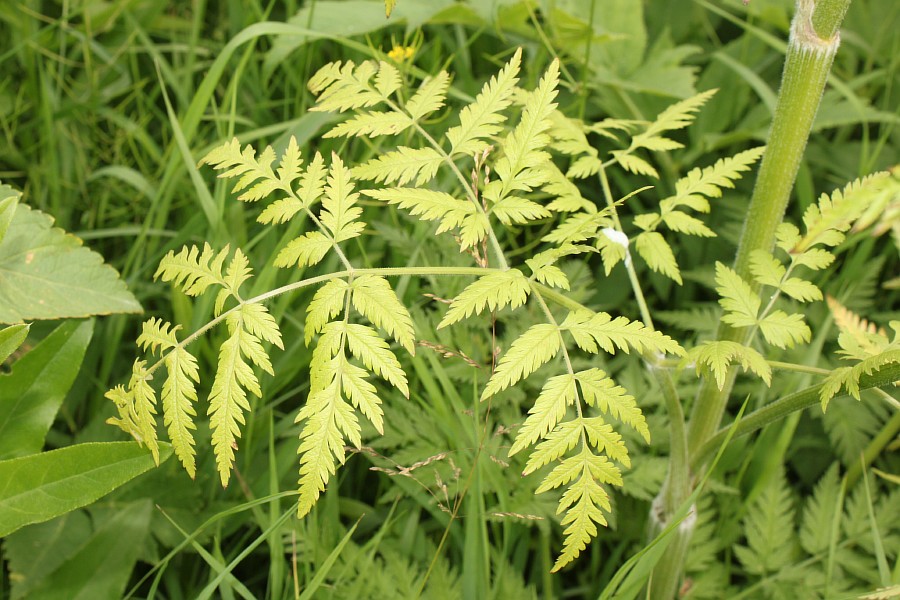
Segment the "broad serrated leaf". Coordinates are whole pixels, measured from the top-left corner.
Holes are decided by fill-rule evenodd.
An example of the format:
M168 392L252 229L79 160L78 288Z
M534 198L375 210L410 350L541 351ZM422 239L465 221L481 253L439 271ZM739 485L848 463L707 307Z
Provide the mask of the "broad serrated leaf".
M360 275L353 282L351 300L355 309L375 325L389 334L412 355L415 355L415 334L412 319L407 309L400 301L386 279L382 277L370 275Z
M685 351L670 337L645 326L637 321L631 321L621 316L614 319L607 313L592 313L588 311L575 311L570 313L560 327L561 330L571 333L579 347L587 352L598 353L598 346L608 353L614 354L617 348L627 353L633 348L639 352L651 351L682 355Z
M716 289L720 296L719 303L725 311L722 320L737 328L756 325L761 302L760 298L744 280L734 271L720 262L716 262Z
M611 416L635 429L647 443L650 443L650 433L646 421L633 396L629 395L623 388L619 386L603 371L596 368L586 370L575 373L575 377L579 384L584 399L587 404L599 408L602 412Z
M450 77L447 72L441 71L437 75L427 78L416 92L406 103L405 107L413 121L417 121L427 115L443 106L445 101L447 89L449 85Z
M492 312L509 305L514 309L524 304L530 291L529 283L520 270L510 269L506 271L491 273L480 278L465 288L452 302L448 311L438 326L438 330L468 317L473 314L480 314L487 306Z
M444 159L438 152L431 148L421 148L417 149L401 146L394 150L353 168L352 175L357 178L379 182L389 185L404 185L414 180L416 186L422 186L433 179Z
M808 281L795 277L790 277L782 283L780 288L783 293L798 301L805 302L819 301L823 298L821 290L814 284Z
M512 345L502 357L496 369L489 380L481 396L482 401L507 388L528 376L548 361L555 357L561 346L561 341L558 327L550 324L539 324L531 327L514 341Z
M485 84L473 103L464 107L460 112L460 125L450 128L447 133L447 138L451 145L450 155L464 154L472 155L483 150L487 145L484 139L496 136L501 130L501 125L507 118L500 113L510 106L512 92L518 80L522 51L518 48L510 62Z
M574 374L565 374L548 379L531 409L529 409L529 415L520 429L513 445L509 452L511 456L546 436L562 420L565 415L567 408L576 402L577 395ZM543 461L540 466L547 463Z
M658 272L670 278L680 285L682 280L676 259L670 246L659 232L643 232L636 237L635 246L638 253L654 271Z
M734 363L740 363L746 373L751 371L757 374L767 385L771 385L771 368L761 354L754 349L731 341L708 341L688 351L682 363L696 363L697 374L704 365L712 371L719 389L723 389L729 366Z
M364 190L363 193L369 196L409 211L411 215L429 221L439 220L440 224L436 233L442 233L451 229L461 226L466 217L476 212L476 207L472 202L455 198L448 193L419 188L392 188L379 190Z
M375 330L367 326L356 324L347 324L344 328L348 347L351 353L364 364L366 368L374 372L397 388L404 396L409 397L409 390L406 376L398 360L385 341L379 336Z
M488 217L482 212L476 212L465 217L460 227L459 243L461 251L473 247L480 243L486 238L491 227Z
M51 217L26 205L17 203L18 193L8 186L0 185L0 194L5 200L0 206L0 229L5 230L0 245L0 323L21 323L25 321L45 319L80 318L118 313L139 313L143 309L114 269L104 263L101 256L85 247L80 239L54 227Z
M767 342L780 348L792 348L796 343L809 342L811 335L811 331L804 321L803 315L797 314L788 314L780 310L774 310L758 322L760 330Z

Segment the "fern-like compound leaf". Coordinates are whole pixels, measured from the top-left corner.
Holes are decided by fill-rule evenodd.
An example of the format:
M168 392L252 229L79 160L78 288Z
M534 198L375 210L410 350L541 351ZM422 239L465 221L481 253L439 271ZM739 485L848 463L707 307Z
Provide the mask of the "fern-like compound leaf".
M524 304L530 291L529 283L522 272L516 269L510 269L506 271L491 273L480 278L465 288L451 303L450 308L438 326L439 329L455 323L474 314L480 314L487 306L492 312L509 305L514 309Z
M829 296L826 301L839 331L838 342L841 349L837 352L850 359L863 360L889 349L890 342L885 331L854 313Z
M419 188L396 187L387 189L375 190L363 190L364 194L406 210L412 215L427 221L440 221L439 227L435 233L439 234L461 226L467 216L475 214L477 209L472 202L455 198L448 193Z
M228 246L216 253L208 243L204 243L202 253L197 246L184 246L178 254L171 250L163 258L154 277L165 282L171 282L180 287L183 292L190 296L198 296L212 285L226 286L225 278L222 270L224 262L229 253Z
M325 134L323 138L348 137L368 137L372 138L387 135L396 135L402 132L412 125L413 121L406 114L395 112L373 111L369 112L362 112L354 117L335 126Z
M154 416L157 412L155 407L156 403L156 394L148 381L152 378L146 369L146 362L141 360L135 360L132 374L128 387L128 392L131 397L135 424L140 437L138 441L146 445L150 450L155 463L159 465L159 452L156 428L156 422Z
M617 384L602 370L595 368L574 373L581 390L582 396L587 404L599 408L604 414L608 414L637 431L647 443L650 443L650 432L644 416L633 397Z
M359 195L354 191L354 184L350 170L345 166L339 156L333 153L332 162L322 203L323 210L320 216L321 222L330 232L335 243L351 239L360 235L365 225L357 220L362 213L362 209L356 205Z
M561 339L558 327L550 324L539 324L531 327L514 341L511 346L501 359L495 371L489 380L481 396L482 401L511 386L528 376L540 367L556 356L561 346Z
M550 432L542 436L543 440L535 448L529 458L522 475L528 475L540 468L558 459L575 447L577 443L583 439L584 433L584 428L580 419L561 422ZM509 452L510 456L519 451L526 446L518 447L518 441Z
M607 456L620 463L627 468L631 468L631 463L626 446L621 435L614 431L613 427L609 424L601 417L584 417L582 422L590 444L600 453Z
M671 247L660 233L653 231L646 231L636 236L635 247L638 253L654 271L658 272L670 278L680 285L682 280L677 262Z
M730 341L708 341L688 351L684 359L683 363L694 363L699 374L702 366L710 369L720 390L723 389L729 366L738 362L746 372L752 371L757 374L767 385L771 385L771 368L762 355L753 348Z
M155 353L160 350L167 350L178 345L176 334L181 326L173 326L169 323L157 318L152 318L142 323L142 331L136 341L137 345L145 351Z
M357 66L351 60L344 63L330 63L321 68L309 81L308 87L317 97L316 105L309 110L343 112L352 109L370 107L382 102L387 98L371 81L372 77L382 68L394 69L387 63L376 63L372 61L366 61Z
M781 473L778 477L773 477L760 496L750 507L743 523L747 544L734 546L735 554L743 566L748 572L759 575L778 572L787 564L790 564L796 543L795 537L794 512L790 489L784 477Z
M484 190L484 197L495 203L500 201L514 191L528 191L544 182L543 172L539 167L549 160L549 156L543 149L548 146L550 139L547 132L552 125L551 116L556 107L555 100L557 93L559 70L558 60L550 65L534 91L528 94L521 120L514 130L502 141L501 148L503 155L494 167L500 180L489 183Z
M896 339L887 350L861 361L852 367L844 367L833 370L823 383L819 396L823 411L827 409L828 402L843 389L849 394L858 400L860 399L860 392L859 381L862 375L871 373L886 365L900 363L900 342Z
M370 275L363 275L356 278L352 284L352 293L351 300L355 309L372 323L385 331L391 336L413 356L415 353L415 337L412 319L407 309L400 301L386 279L382 277Z
M752 165L758 161L764 152L765 147L757 147L739 153L734 156L720 159L712 166L693 169L676 182L676 194L660 201L660 205L664 212L683 206L689 207L700 212L708 212L709 208L707 198L721 198L723 188L733 188L735 180L741 178L743 173L749 171Z
M731 269L720 262L716 262L716 289L720 296L719 302L725 312L721 320L735 327L744 327L756 325L761 302L759 296L755 293L747 282Z
M310 394L307 404L297 417L297 422L305 421L300 436L301 442L298 452L300 456L300 466L298 519L309 513L336 469L336 462L343 464L345 459L344 442L341 432L341 424L348 428L348 412L352 414L352 409L344 400L341 393L341 376L340 367L345 363L328 358L331 354L331 349L319 345L313 352L326 355L312 361L324 364L325 371L317 376L327 382L321 390Z
M449 85L450 77L447 72L441 71L437 75L427 78L416 92L407 102L405 107L413 121L418 121L427 115L437 110L443 106L446 98L447 89Z
M159 465L159 452L156 429L156 424L154 416L156 412L155 406L156 402L155 392L148 382L150 375L146 372L146 361L136 360L133 365L132 374L127 389L119 384L106 393L105 397L113 401L117 408L118 418L108 418L106 423L117 426L130 435L142 446L146 445L151 452L155 463Z
M307 307L307 314L305 326L305 342L308 346L314 335L320 332L345 306L345 295L349 287L346 281L342 279L332 279L320 287Z
M279 253L276 257L273 264L277 267L285 268L295 266L302 267L315 265L320 262L333 247L333 242L320 231L311 231L289 242Z
M388 185L404 185L414 180L416 186L422 186L433 179L444 159L438 152L431 148L423 148L417 149L401 146L394 150L353 168L352 173L356 178L384 183Z
M647 351L682 355L685 351L672 338L645 326L637 321L630 321L624 317L612 318L607 312L592 313L588 311L575 311L570 313L559 328L564 331L568 331L582 350L593 353L599 353L598 346L610 354L614 354L617 348L628 354L631 348L641 352Z
M240 311L230 314L226 320L230 334L227 340L220 347L217 369L210 393L209 402L210 427L212 431L212 441L218 470L223 487L227 487L234 461L234 452L237 445L237 440L241 435L240 426L245 422L243 412L251 410L247 397L247 391L261 398L261 390L259 382L250 365L245 361L245 356L269 372L272 370L267 356L260 345L257 337L245 330Z
M836 246L843 241L845 232L851 228L856 219L860 217L877 197L890 176L885 171L851 182L842 190L835 190L830 197L823 193L818 202L809 206L804 213L803 220L806 232L802 239L791 249L792 254L802 252L815 245Z
M776 310L771 312L758 322L759 328L765 339L770 344L782 348L790 348L796 344L809 342L811 338L811 331L804 321L803 315L797 314L788 314L780 310Z
M524 224L534 220L548 218L551 216L550 211L533 201L518 197L512 196L507 196L492 206L489 213L494 216L504 225L519 224Z
M483 139L495 137L500 131L505 118L501 113L511 104L512 93L518 80L522 51L518 49L508 64L483 87L473 103L463 108L460 113L460 125L450 128L447 133L447 138L451 144L450 155L473 155L483 150L488 145Z
M197 401L197 395L195 383L199 383L199 369L196 359L182 347L177 346L166 355L165 364L168 375L162 387L161 398L165 425L175 453L190 477L194 479L196 470L195 461L194 438L190 430L196 429L193 419L197 415L194 405Z
M191 432L196 426L193 421L196 412L193 406L197 399L195 383L199 383L199 368L196 360L185 348L180 345L176 337L178 326L173 327L161 319L151 318L143 324L141 333L137 340L138 346L149 352L166 353L164 361L167 372L167 377L163 384L161 394L164 422L175 453L191 478L195 477L195 441Z
M254 336L274 345L280 349L284 349L282 337L276 321L263 304L255 303L245 303L240 306L239 310L244 328Z
M367 380L368 373L363 369L348 362L344 355L340 354L334 359L342 361L339 370L341 377L341 384L344 395L350 400L352 404L362 412L380 434L383 434L383 412L381 408L381 402L377 395L375 386Z
M385 341L370 327L357 324L347 324L344 329L348 348L353 355L364 364L366 368L374 372L387 381L408 398L409 392L407 378L398 360Z
M606 457L596 456L585 445L578 454L565 460L550 473L535 492L539 493L573 482L563 494L557 513L566 513L562 520L565 538L563 550L554 565L552 572L557 571L575 559L597 533L597 524L603 525L607 523L602 511L611 509L608 493L602 487L602 483L622 485L621 473Z
M567 408L575 403L577 396L574 374L565 374L548 379L536 401L529 411L529 416L518 432L514 443L509 452L510 457L540 439L546 437L549 432L555 428L565 415Z

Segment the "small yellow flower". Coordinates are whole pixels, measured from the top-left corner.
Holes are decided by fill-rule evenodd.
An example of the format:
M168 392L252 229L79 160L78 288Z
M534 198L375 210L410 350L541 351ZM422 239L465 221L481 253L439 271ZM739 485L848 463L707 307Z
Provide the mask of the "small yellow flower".
M394 61L399 63L412 58L415 53L415 48L411 46L403 46L395 45L392 50L388 52L387 56Z

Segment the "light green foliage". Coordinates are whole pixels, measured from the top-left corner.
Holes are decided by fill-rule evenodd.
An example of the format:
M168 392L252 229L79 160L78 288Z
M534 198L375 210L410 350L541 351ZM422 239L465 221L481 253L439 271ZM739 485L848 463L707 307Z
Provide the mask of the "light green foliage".
M175 335L179 327L173 327L160 319L151 319L143 324L142 332L137 341L137 345L145 351L158 352L168 352L165 358L165 365L169 375L164 382L161 395L165 425L175 453L190 476L195 477L195 441L191 432L196 426L191 418L197 415L193 405L197 400L195 383L199 382L199 371L196 359L183 347L178 343Z
M644 149L655 151L662 151L671 150L683 147L680 143L665 137L665 132L684 128L693 121L695 113L715 94L717 90L709 90L672 105L665 110L640 133L634 135L628 148L624 150L618 150L610 152L623 168L633 173L650 176L656 178L660 177L654 167L644 159L634 154L637 149Z
M723 388L729 366L735 363L740 364L746 373L752 371L762 379L767 385L771 385L771 368L761 354L754 348L725 340L714 340L705 342L689 350L686 355L683 364L694 364L699 375L702 367L708 368L715 377L719 390Z
M274 373L267 346L283 347L277 321L262 304L268 298L316 284L302 328L305 344L312 346L308 398L295 415L299 430L299 516L309 513L347 456L346 445L363 448L363 416L379 434L389 430L384 389L409 399L412 390L396 347L413 356L417 347L415 321L388 279L392 276L476 275L453 299L436 328L478 326L480 314L542 315L539 322L524 323L479 392L483 402L505 393L539 370L547 376L509 450L509 456L524 454L524 475L540 473L536 493L556 491L565 541L552 570L557 571L574 560L606 523L612 504L609 486L623 486L622 470L633 466L626 440L649 442L651 428L636 399L605 370L587 365L575 354L637 353L654 362L672 354L711 372L721 388L732 362L770 382L772 370L759 350L732 342L705 342L686 353L677 342L642 322L586 308L556 292L576 287L567 258L599 252L608 274L620 261L633 268L618 210L647 186L611 198L605 171L616 166L634 174L658 177L656 169L640 151L663 152L682 147L666 134L686 127L715 91L703 92L672 105L651 122L611 119L592 124L565 117L557 108L560 64L553 60L531 90L518 88L523 53L519 50L469 105L449 109L451 76L443 70L416 83L416 73L386 61L338 62L326 65L308 82L317 104L310 110L348 113L323 136L346 139L346 145L379 143L372 159L353 165L334 153L327 159L317 152L307 164L294 137L283 149L242 147L236 138L212 150L202 161L232 180L237 200L264 204L256 220L270 227L294 221L304 227L295 238L284 240L272 263L278 267L299 267L302 279L249 299L239 293L252 272L243 251L190 246L164 256L156 276L193 297L215 288L214 322L226 324L207 408L220 480L228 484L251 395L263 395L262 373ZM768 253L755 253L748 278L718 263L715 279L726 324L758 330L767 343L783 349L809 340L810 332L801 316L777 307L782 295L801 302L821 299L820 289L797 274L796 268L826 268L832 255L818 246L834 246L859 214L844 205L864 194L865 182L821 203L804 218L808 234L784 227L778 240L790 263ZM179 341L173 325L154 318L146 323L138 345L161 358L155 366L138 359L131 382L108 393L121 410L117 425L156 449L152 372L165 365L161 412L176 454L193 477L199 365L185 345L202 331ZM634 248L650 268L681 284L682 276L669 233L712 238L715 234L699 217L762 157L763 148L754 148L689 171L656 206L634 218ZM376 211L394 207L450 239L477 267L372 266L369 256L359 257L360 244L342 244L361 236L367 224L360 198L377 201ZM755 512L747 516L747 544L736 550L750 573L767 574L780 547L776 538L787 512ZM603 208L584 197L571 179L597 175L608 198ZM531 238L521 232L534 224L543 228ZM776 488L769 502L781 502L784 488ZM613 149L594 147L596 136ZM320 271L335 261L339 266L331 273ZM534 240L522 253L520 239Z
M763 336L768 343L781 348L790 347L800 342L808 342L811 332L800 314L788 314L780 310L772 310L771 305L761 312L761 299L753 290L751 286L732 270L721 263L716 263L716 274L717 290L721 296L720 303L725 312L722 318L723 321L735 327L758 327Z
M488 146L483 138L491 138L502 131L502 125L507 118L501 112L509 107L512 101L512 94L518 81L522 52L520 47L508 64L485 84L473 103L463 108L460 113L460 124L449 129L446 136L450 144L449 154L470 156L481 152Z
M486 399L525 378L558 355L561 349L565 355L566 373L548 379L509 451L513 455L538 442L528 461L524 474L529 474L549 464L562 460L543 480L536 494L563 486L567 487L558 506L558 513L564 513L565 539L563 550L552 570L557 571L577 557L597 531L596 524L606 525L602 510L610 511L610 499L604 485L622 485L621 471L614 461L626 467L631 467L630 458L620 435L601 417L588 417L587 407L592 407L634 428L649 443L649 429L633 398L598 368L574 373L564 345L564 332L568 332L577 346L589 353L624 351L683 353L679 345L668 337L622 317L612 318L607 313L571 312L561 325L553 323L534 325L518 338L503 356L483 392L482 399ZM572 407L575 414L569 419L565 419ZM579 450L566 458L577 445Z
M686 209L708 214L710 210L709 198L721 198L723 188L732 188L735 180L741 177L763 155L764 147L758 147L718 161L710 167L693 169L685 176L676 182L676 193L660 201L659 212L640 213L633 223L643 231L636 237L635 246L638 253L652 269L682 284L681 275L672 248L657 229L663 225L674 232L703 237L715 237L715 233L700 220L688 213Z
M528 282L520 270L514 269L506 271L483 276L468 286L452 302L448 311L439 325L439 328L448 326L474 314L479 314L487 308L493 311L509 306L514 309L521 306L526 302L530 289Z

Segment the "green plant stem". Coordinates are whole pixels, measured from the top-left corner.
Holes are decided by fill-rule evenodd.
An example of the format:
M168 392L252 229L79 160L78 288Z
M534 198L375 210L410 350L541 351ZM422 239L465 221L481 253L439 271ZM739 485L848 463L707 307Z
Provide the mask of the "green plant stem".
M792 22L782 82L767 146L748 210L734 265L735 272L746 280L753 281L750 271L750 257L755 250L771 251L774 245L776 228L782 221L812 126L839 43L838 27L851 0L829 0L817 3L813 0L798 0L796 13ZM732 367L721 390L711 376L704 379L693 407L688 429L688 450L695 467L702 466L695 460L700 451L717 432L733 386L736 371ZM680 581L684 558L683 553L668 552L654 569L650 598L667 600L674 597ZM671 514L687 497L682 490L690 490L690 482L674 482L673 464L670 468L670 475L660 495L662 519ZM748 331L731 327L720 321L716 340L748 344ZM824 39L816 31L829 33ZM677 490L668 490L671 485L677 486Z
M779 399L745 417L734 427L729 426L720 429L700 448L691 457L692 468L700 468L707 459L713 455L728 433L733 429L736 437L754 432L797 411L820 404L819 394L824 384L818 384ZM885 387L900 379L900 364L892 363L871 374L861 375L859 384L860 390ZM896 415L892 422L897 420Z
M774 245L776 229L783 219L803 153L821 98L838 43L838 38L823 40L815 36L810 23L812 7L809 0L799 0L786 57L783 79L767 147L754 190L734 265L735 271L746 280L752 281L750 270L750 256L756 250L771 251ZM732 368L721 391L710 378L704 380L691 416L688 438L689 450L693 452L705 443L719 426L734 380L735 372ZM717 339L747 344L748 340L746 332L720 322Z

